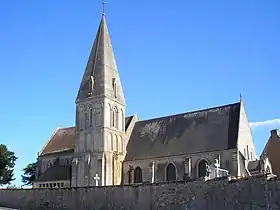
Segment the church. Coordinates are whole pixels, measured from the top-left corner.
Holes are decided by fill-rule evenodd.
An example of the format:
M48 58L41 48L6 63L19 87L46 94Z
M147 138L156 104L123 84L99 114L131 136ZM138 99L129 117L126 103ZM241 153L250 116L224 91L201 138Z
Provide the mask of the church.
M232 175L238 177L251 176L248 166L250 162L258 160L242 98L235 103L174 115L145 120L139 120L136 114L132 116L126 116L126 103L113 51L105 16L103 14L88 60L76 99L76 118L74 127L57 128L39 153L35 180L32 186L45 188L60 187L105 186L118 185L125 185L139 183L151 183L175 180L182 180L186 177L197 178L206 176L206 165L212 165L218 160L220 167L228 171Z

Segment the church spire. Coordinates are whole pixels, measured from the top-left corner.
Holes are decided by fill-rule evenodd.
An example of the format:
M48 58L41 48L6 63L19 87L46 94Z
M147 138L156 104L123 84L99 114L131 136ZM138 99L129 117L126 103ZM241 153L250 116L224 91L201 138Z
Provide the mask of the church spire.
M100 24L98 29L94 43L92 48L90 54L84 75L83 76L76 100L76 102L93 96L104 95L110 96L116 99L122 103L125 103L119 76L115 59L112 47L109 33L106 21L104 7L105 2L103 2L103 11Z

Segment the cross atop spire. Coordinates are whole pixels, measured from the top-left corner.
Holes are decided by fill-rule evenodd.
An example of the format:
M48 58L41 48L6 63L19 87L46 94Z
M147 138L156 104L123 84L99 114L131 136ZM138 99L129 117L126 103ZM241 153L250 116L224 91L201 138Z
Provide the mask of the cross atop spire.
M106 2L104 1L102 1L102 15L105 15L105 6Z

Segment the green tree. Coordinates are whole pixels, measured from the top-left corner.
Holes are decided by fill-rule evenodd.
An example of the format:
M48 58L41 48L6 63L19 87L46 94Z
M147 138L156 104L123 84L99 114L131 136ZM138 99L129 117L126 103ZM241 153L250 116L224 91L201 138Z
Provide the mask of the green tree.
M35 180L36 174L36 169L37 163L35 162L33 163L31 163L26 166L23 170L22 181L25 185L31 185L34 180Z
M8 149L5 145L1 144L0 145L0 186L4 185L9 184L14 180L16 180L13 178L14 174L14 168L17 158L14 153L14 152L8 150Z

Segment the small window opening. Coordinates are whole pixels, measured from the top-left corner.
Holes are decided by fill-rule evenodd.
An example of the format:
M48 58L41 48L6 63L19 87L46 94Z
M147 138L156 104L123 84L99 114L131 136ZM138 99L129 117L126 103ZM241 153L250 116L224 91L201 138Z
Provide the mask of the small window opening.
M115 98L117 95L117 91L116 80L117 79L113 78L112 83L114 94Z
M247 158L250 159L249 150L248 144L246 147L247 149Z
M91 96L92 96L93 89L94 85L94 78L95 77L91 76L88 83L89 85L89 90L88 95Z
M118 121L118 112L116 108L113 108L112 116L113 114L112 119L113 117L112 121L113 119L112 126L116 128L117 128L118 124L117 125Z

